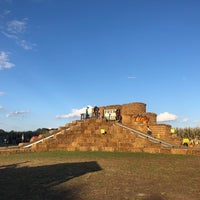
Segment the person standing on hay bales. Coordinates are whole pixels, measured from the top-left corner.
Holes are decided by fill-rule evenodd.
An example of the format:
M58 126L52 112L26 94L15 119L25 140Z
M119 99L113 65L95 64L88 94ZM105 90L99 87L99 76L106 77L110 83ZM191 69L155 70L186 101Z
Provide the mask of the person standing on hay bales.
M90 118L89 117L89 110L88 112L89 108L87 105L86 112L86 119Z
M118 122L120 115L120 110L118 108L116 111L116 119Z
M152 135L152 132L149 126L147 126L147 133L148 135Z
M99 107L95 106L94 108L94 112L95 118L98 118L99 114Z
M120 109L117 109L116 112L116 119L120 124L122 121L122 117L120 111Z

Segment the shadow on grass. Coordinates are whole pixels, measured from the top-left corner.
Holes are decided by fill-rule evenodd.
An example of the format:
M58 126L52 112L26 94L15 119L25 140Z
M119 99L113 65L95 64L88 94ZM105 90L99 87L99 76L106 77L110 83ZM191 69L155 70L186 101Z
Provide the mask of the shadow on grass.
M78 191L80 188L71 187L73 188L66 188L66 190L60 190L56 187L57 189L53 188L53 187L65 182L69 181L69 180L91 172L102 170L96 161L89 162L67 163L51 165L40 166L34 167L18 167L19 163L8 165L0 166L0 200L9 199L18 199L39 200L43 200L60 199L58 200L67 199L78 199Z

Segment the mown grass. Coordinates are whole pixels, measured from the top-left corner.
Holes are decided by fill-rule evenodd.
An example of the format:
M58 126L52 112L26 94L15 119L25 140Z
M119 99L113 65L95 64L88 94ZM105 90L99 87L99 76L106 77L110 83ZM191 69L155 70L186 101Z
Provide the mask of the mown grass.
M178 200L187 199L198 200L200 195L199 181L200 179L200 156L182 155L159 154L137 153L101 152L79 152L53 151L51 152L46 152L24 153L0 156L0 189L1 199L50 199L69 199L76 200L80 199L93 200L114 200L129 199L133 200L146 199L164 199L169 200L174 199Z
M108 158L128 158L126 157L130 158L132 157L137 158L135 157L144 158L169 158L173 160L180 159L188 159L186 158L192 159L196 159L196 156L189 155L171 154L154 154L139 152L134 153L130 152L107 152L89 151L85 152L81 151L49 151L45 152L33 152L21 153L6 155L2 155L0 156L0 160L7 160L18 159L22 158L23 159L27 158L31 159L38 158L58 158L56 157L65 158L75 158Z

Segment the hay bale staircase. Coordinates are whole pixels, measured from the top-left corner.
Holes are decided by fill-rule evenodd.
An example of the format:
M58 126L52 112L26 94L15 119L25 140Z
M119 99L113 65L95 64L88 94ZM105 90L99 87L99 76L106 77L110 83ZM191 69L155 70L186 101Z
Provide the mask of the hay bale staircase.
M56 150L77 151L98 151L121 152L148 152L152 153L169 152L172 147L176 146L175 144L166 142L150 136L146 134L118 123L111 121L107 121L104 119L89 119L85 120L77 120L62 127L52 133L51 134L48 139L44 138L41 142L37 141L34 143L24 146L23 148L31 147L32 151L51 151ZM102 129L106 131L105 135L100 133Z

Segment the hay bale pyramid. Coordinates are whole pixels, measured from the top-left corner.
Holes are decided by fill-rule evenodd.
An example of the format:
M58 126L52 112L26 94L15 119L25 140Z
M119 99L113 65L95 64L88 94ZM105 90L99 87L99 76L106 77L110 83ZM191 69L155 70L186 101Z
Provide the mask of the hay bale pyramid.
M80 120L75 120L55 130L50 131L48 136L40 138L40 140L36 141L22 147L24 150L26 149L30 151L52 151L56 150L77 151L97 151L120 152L137 152L160 153L185 154L200 154L200 150L185 148L181 147L181 139L175 134L171 132L171 126L166 124L158 124L156 119L158 114L146 111L146 103L135 102L126 104L103 106L99 107L99 113L98 117L92 114L89 119L85 119L83 112L81 115ZM120 115L122 118L121 122L116 121L116 111L120 111ZM149 126L152 132L152 136L147 134L147 126Z

